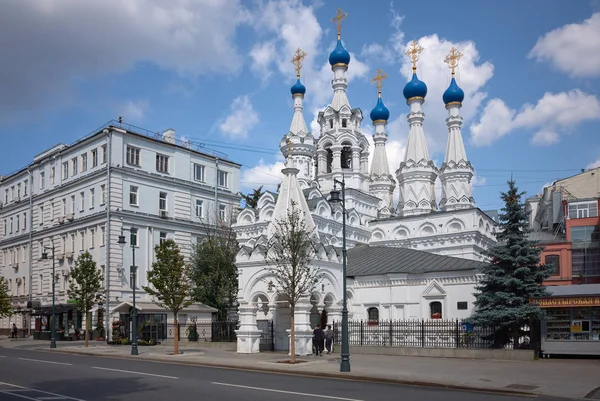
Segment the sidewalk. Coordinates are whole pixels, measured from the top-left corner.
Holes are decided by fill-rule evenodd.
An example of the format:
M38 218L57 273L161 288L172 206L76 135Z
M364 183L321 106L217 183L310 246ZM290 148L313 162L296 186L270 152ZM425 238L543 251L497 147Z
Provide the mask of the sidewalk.
M108 346L104 343L92 342L86 350L81 343L58 343L58 348L50 351L47 342L20 339L14 341L0 340L0 348L19 348L109 357L132 358L164 362L215 366L328 377L336 377L444 387L535 394L574 399L582 399L600 387L600 360L579 359L573 360L546 359L528 362L394 356L364 355L351 355L352 373L339 373L339 355L307 356L299 359L309 362L294 365L277 363L288 358L285 353L271 352L249 355L214 348L192 347L181 348L184 354L172 355L172 346L139 346L139 357L130 356L130 346ZM599 389L590 399L600 399Z

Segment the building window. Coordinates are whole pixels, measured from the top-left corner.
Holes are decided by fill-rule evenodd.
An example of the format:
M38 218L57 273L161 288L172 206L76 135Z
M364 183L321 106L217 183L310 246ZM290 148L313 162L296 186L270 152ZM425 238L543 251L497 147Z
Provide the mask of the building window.
M67 213L67 207L66 198L63 198L62 201L62 216L65 217Z
M378 324L379 318L379 312L378 308L374 307L372 307L367 310L368 322L370 324Z
M12 234L13 232L13 219L11 216L10 221L10 227L9 234Z
M598 215L598 205L597 201L593 201L595 202L575 203L576 204L570 203L568 206L568 215L570 219L580 218L597 217Z
M218 174L218 186L228 188L228 173L224 171L220 171L219 169Z
M39 176L40 182L40 189L44 189L45 185L45 174L44 172L40 172Z
M24 182L23 191L23 195L26 196L28 195L28 180L25 180Z
M4 203L7 204L9 199L9 190L7 189L5 189L5 199Z
M571 227L571 242L576 243L581 243L600 242L600 226L580 226L578 227Z
M169 171L168 166L169 168L169 157L165 155L157 154L156 157L156 171L159 172L164 173L168 173Z
M433 319L442 319L443 315L442 314L442 306L441 302L437 301L434 301L429 304L430 308L430 318Z
M138 245L138 229L136 228L131 228L130 235L130 244L137 247Z
M581 278L585 279L592 276L600 277L600 248L592 248L584 247L586 248L574 249L572 251L572 272L573 278Z
M130 266L130 288L138 288L137 271L137 266Z
M102 148L101 163L101 164L105 164L107 161L107 145L102 145L101 150Z
M103 246L105 245L106 240L105 236L106 236L105 226L101 227L101 240L100 245Z
M331 129L333 128L333 120L331 120L333 119L329 120L329 124Z
M92 151L91 149L91 154L92 164L91 166L92 168L97 167L98 163L98 154L97 149L93 149Z
M83 172L87 171L87 153L85 153L81 155L81 171Z
M167 233L165 232L160 232L159 235L159 244L160 244L164 243L167 239Z
M105 184L102 184L100 187L101 191L101 195L100 204L103 205L106 203L106 188Z
M194 180L204 182L205 180L205 166L203 165L198 164L194 164Z
M69 176L68 169L68 162L64 162L63 164L62 162L62 180L66 180Z
M138 206L138 188L139 187L131 185L130 188L129 201L130 205L134 206Z
M44 219L43 212L44 214L44 209L43 205L40 205L39 208L38 215L39 225L42 226L43 224Z
M17 198L20 198L21 196L21 184L19 184L21 183L17 184Z
M20 229L20 220L17 215L15 218L16 227L15 228L15 232L18 232Z
M203 217L203 201L201 200L196 200L196 208L195 206L196 217L201 218Z
M227 209L226 205L219 205L219 219L222 221L226 221L227 217Z
M76 204L75 195L72 195L71 198L71 213L73 213L74 215L76 208Z
M80 251L84 251L86 247L85 246L85 231L81 231L80 234Z
M140 149L135 147L127 146L127 164L136 166L140 166Z
M85 194L82 190L82 192L80 192L80 211L83 212L85 207Z
M71 162L72 162L72 170L71 175L73 176L77 174L78 172L78 160L77 158L73 158Z
M345 128L347 127L347 121L346 119L342 119L342 127Z
M53 165L50 170L50 185L54 185L55 183L55 168Z
M559 255L546 255L544 260L544 264L547 266L553 266L552 273L552 275L560 275L560 262Z
M460 301L458 302L457 303L457 310L467 310L468 308L468 302L464 301Z
M75 233L71 234L71 244L70 244L71 246L70 251L74 253L75 251L75 234L73 234Z
M159 197L159 210L162 211L166 211L167 209L167 193L165 192L160 192Z
M89 190L90 196L90 209L94 208L95 206L95 190L96 189L92 188Z
M23 229L25 232L27 225L27 214L25 211L23 214Z

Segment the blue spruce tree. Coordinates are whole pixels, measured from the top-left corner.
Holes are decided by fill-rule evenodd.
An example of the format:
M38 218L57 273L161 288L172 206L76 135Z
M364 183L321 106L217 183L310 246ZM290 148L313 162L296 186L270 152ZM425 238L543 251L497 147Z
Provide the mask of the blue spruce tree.
M483 268L483 278L476 288L475 312L469 320L476 325L495 327L494 347L501 348L520 335L522 326L534 320L540 320L544 315L543 309L529 304L529 299L549 295L542 283L550 274L552 267L540 265L540 256L542 249L536 242L528 239L528 216L521 198L524 192L519 192L512 178L508 183L509 190L500 194L505 204L500 215L500 229L496 236L498 244L484 252L490 259L490 264Z

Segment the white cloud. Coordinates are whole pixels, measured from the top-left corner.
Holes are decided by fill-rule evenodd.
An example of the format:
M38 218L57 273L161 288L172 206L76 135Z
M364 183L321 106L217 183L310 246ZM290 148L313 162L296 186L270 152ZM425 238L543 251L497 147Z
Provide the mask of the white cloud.
M490 144L514 130L521 128L537 129L536 133L532 139L532 143L539 145L547 145L559 142L559 133L567 133L582 122L600 119L600 101L597 97L576 89L571 91L553 94L548 92L534 105L526 103L518 113L508 107L501 99L493 99L488 102L483 110L479 122L473 123L470 128L471 132L471 141L477 146L485 146Z
M110 73L120 73L130 70L139 62L148 62L161 68L175 71L183 76L194 76L206 73L237 73L244 61L234 42L236 31L239 26L251 22L251 16L240 0L174 0L167 2L140 0L121 1L117 0L65 0L61 1L3 2L0 38L14 38L2 47L4 62L0 64L0 85L4 94L0 99L0 112L9 117L15 111L28 111L35 107L45 107L49 104L63 104L74 92L74 78L83 79Z
M250 52L250 56L252 60L251 68L255 72L260 76L263 81L267 81L271 76L272 72L269 67L275 57L276 51L274 43L271 41L267 41L269 42L258 43L252 48Z
M591 163L586 166L586 169L592 169L600 167L600 159L597 160Z
M119 106L118 110L119 116L123 117L124 121L139 121L145 117L145 113L148 107L148 102L145 100L131 100Z
M475 188L479 186L483 186L485 185L487 181L486 177L479 176L475 174L472 179L471 182L472 187Z
M535 58L539 61L549 61L558 69L569 74L574 77L600 77L600 11L581 23L568 24L549 32L539 39L529 54L529 58Z
M381 62L389 64L393 63L394 59L392 53L386 48L380 44L376 43L372 43L368 45L364 44L360 55L370 61L379 63Z
M531 139L531 143L535 145L539 145L543 146L556 144L559 140L559 136L556 132L550 131L540 131L536 133Z
M257 165L251 168L243 170L241 176L241 186L244 191L247 191L260 186L263 185L263 189L267 189L272 191L276 191L278 186L284 177L281 171L284 167L284 162L280 160L273 163L265 163L264 159L260 159Z
M224 122L219 125L220 130L227 136L231 137L233 139L240 139L247 138L249 131L258 124L259 118L250 101L248 95L243 95L234 99L230 107L231 112L227 117Z

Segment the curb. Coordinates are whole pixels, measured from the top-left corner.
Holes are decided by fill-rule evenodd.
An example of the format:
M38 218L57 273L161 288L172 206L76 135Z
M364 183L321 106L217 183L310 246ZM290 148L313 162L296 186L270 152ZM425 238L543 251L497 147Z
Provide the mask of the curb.
M490 388L462 385L455 385L429 381L394 379L389 379L371 376L367 376L349 373L331 373L323 372L315 373L308 371L292 371L285 369L280 369L256 366L249 367L223 363L188 361L171 361L149 356L143 356L140 358L133 358L130 356L108 355L101 355L74 350L72 351L62 349L60 350L36 349L36 351L53 353L70 354L92 357L98 357L115 359L136 360L158 363L194 366L218 368L223 369L273 373L277 374L317 378L328 378L375 383L401 385L405 386L437 388L453 390L516 396L534 398L541 394L531 392L494 388Z

